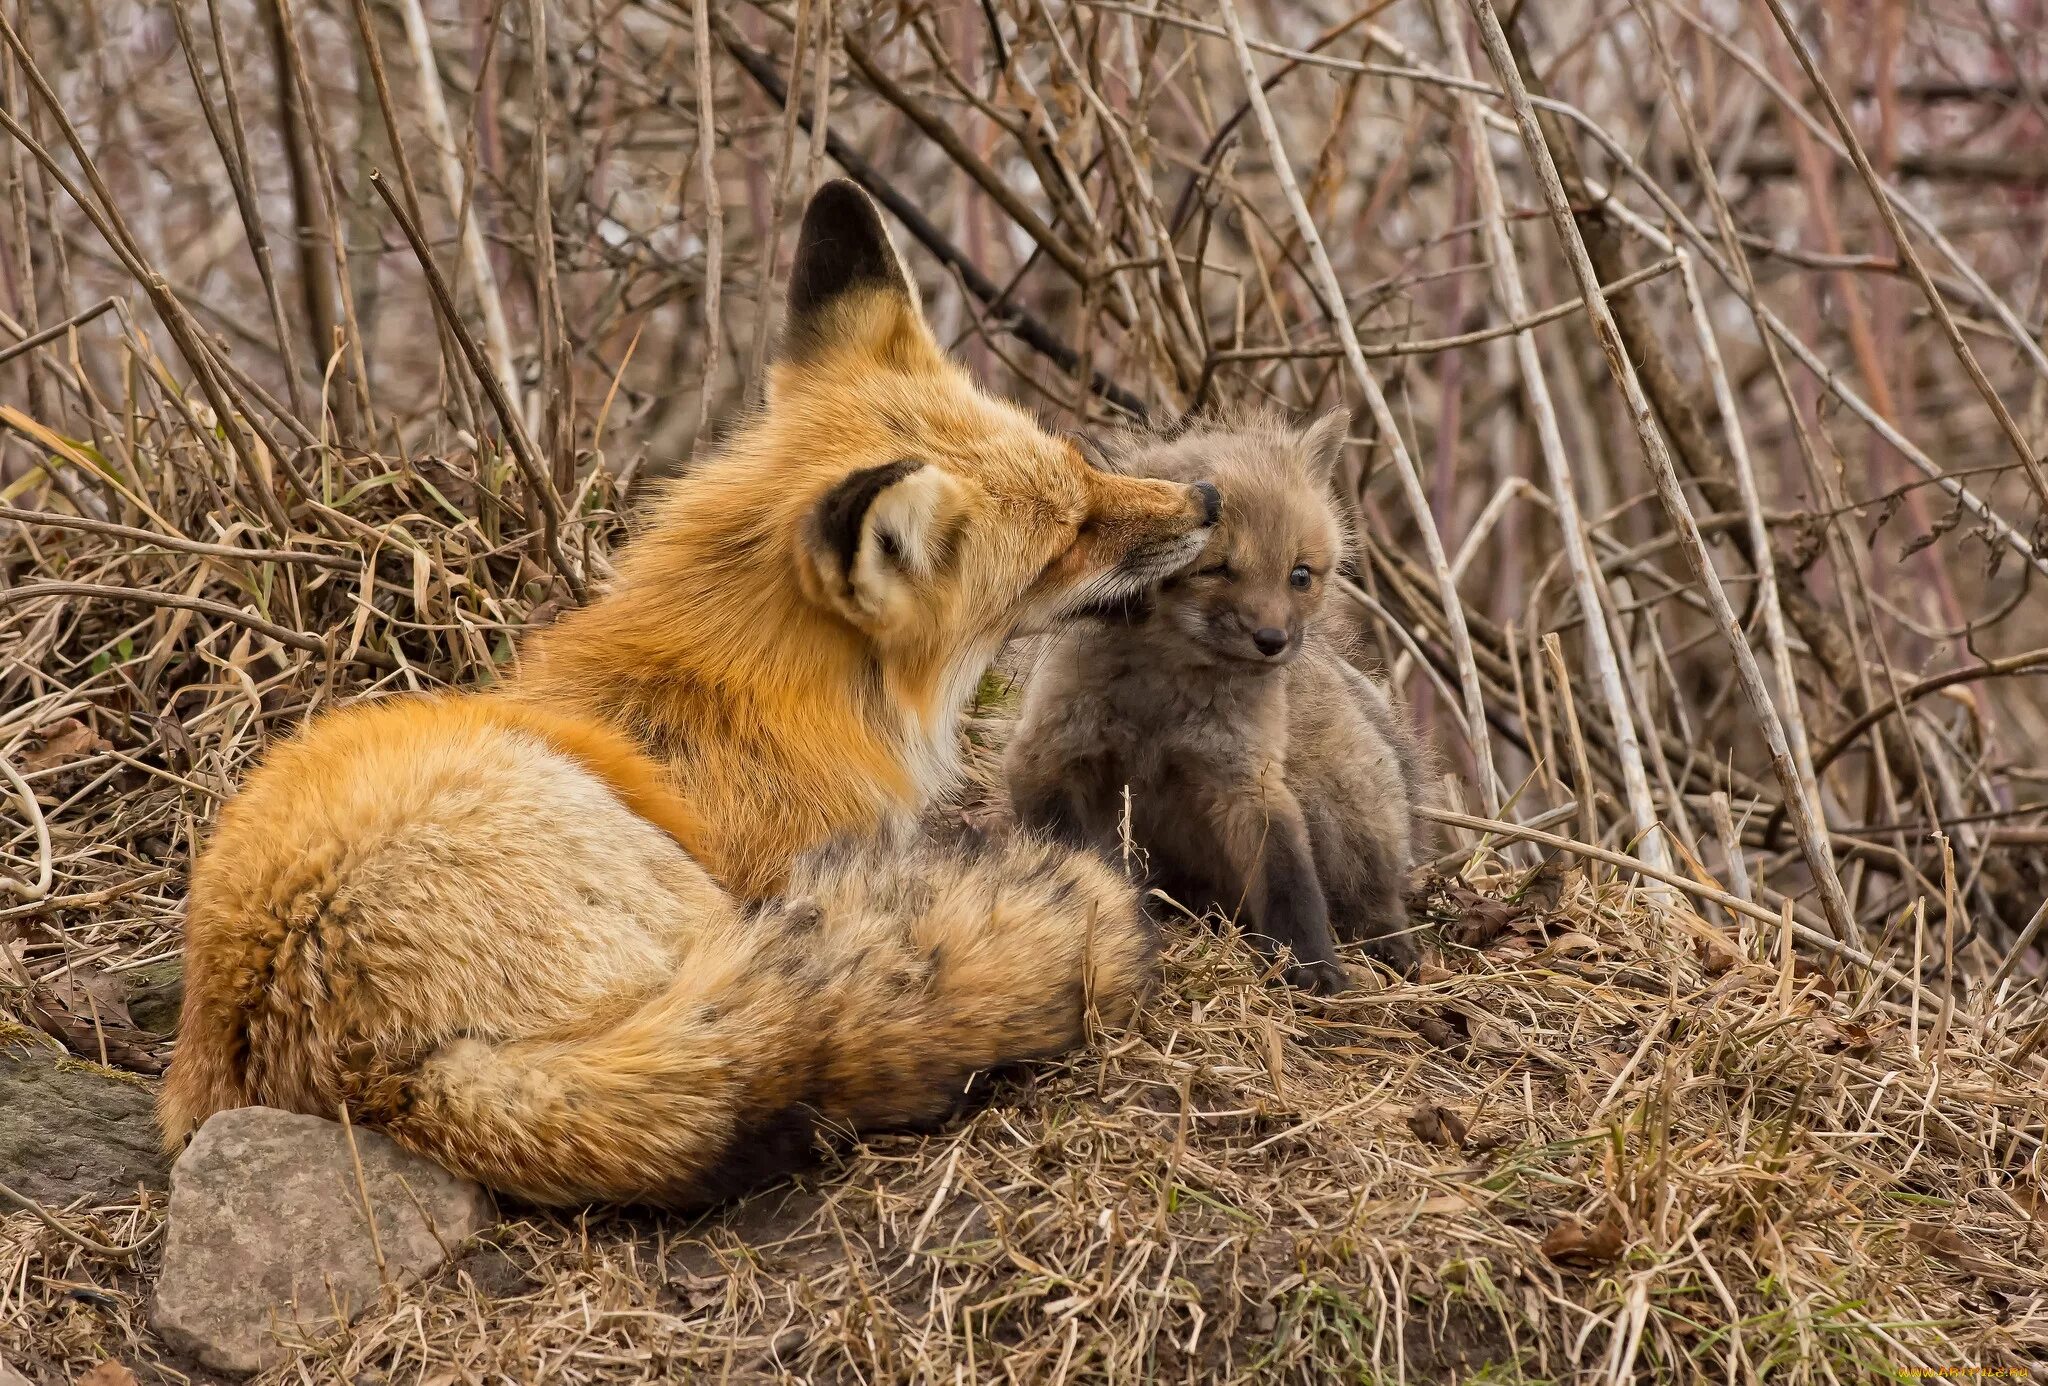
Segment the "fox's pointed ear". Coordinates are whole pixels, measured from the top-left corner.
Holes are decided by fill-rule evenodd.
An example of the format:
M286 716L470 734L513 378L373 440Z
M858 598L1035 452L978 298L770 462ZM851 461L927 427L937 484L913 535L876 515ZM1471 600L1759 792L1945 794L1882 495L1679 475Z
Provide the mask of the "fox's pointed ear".
M869 339L880 344L908 327L927 340L918 292L895 251L875 202L851 180L837 179L820 186L805 211L791 272L780 359L804 360L841 345Z
M916 587L942 564L952 544L962 512L963 483L941 469L915 461L902 460L860 470L843 477L814 504L805 532L801 566L813 595L861 627L880 631L910 613L897 609L916 602Z
M1333 477L1347 437L1351 419L1350 410L1339 406L1322 415L1301 434L1301 447L1303 460L1310 476L1318 486L1327 486Z

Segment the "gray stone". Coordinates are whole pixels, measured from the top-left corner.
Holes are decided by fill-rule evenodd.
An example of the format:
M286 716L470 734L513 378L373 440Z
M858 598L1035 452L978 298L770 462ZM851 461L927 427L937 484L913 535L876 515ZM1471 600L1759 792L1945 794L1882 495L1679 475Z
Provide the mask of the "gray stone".
M83 1198L89 1206L132 1200L139 1184L162 1189L167 1167L153 1115L155 1082L71 1058L36 1037L17 1030L12 1041L0 1035L0 1181L49 1208L61 1207Z
M140 1029L161 1035L170 1035L176 1032L184 992L182 959L173 957L119 974L125 988L125 998L129 1016Z
M169 1345L212 1370L240 1374L263 1369L287 1356L287 1343L334 1330L336 1307L347 1320L378 1304L385 1281L402 1284L433 1271L469 1237L492 1222L492 1204L485 1190L367 1130L264 1107L219 1112L204 1123L172 1169L168 1231L151 1322ZM376 1242L364 1207L363 1188L375 1213Z

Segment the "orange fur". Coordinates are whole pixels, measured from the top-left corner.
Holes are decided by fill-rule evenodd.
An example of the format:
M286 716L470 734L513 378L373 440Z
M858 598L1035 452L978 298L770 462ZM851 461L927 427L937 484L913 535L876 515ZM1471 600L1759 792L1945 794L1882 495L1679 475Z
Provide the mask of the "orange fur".
M960 704L1005 636L1136 589L1198 550L1216 513L1214 489L1103 474L1017 409L977 390L933 342L870 205L846 185L827 185L808 212L792 283L790 344L773 370L767 406L660 504L647 531L621 554L614 589L535 638L518 675L492 694L382 699L321 717L271 754L224 811L193 877L186 927L187 998L160 1115L173 1147L213 1110L255 1102L331 1116L341 1107L460 1171L534 1200L703 1202L802 1153L813 1120L880 1126L933 1119L976 1069L1070 1046L1081 1032L1084 977L1102 1008L1128 1007L1149 976L1150 938L1129 886L1094 860L1023 843L980 854L885 846L806 859L822 843L886 836L910 821L953 772Z
M848 345L820 359L777 365L768 409L662 502L647 532L621 558L617 591L538 636L510 696L621 725L664 761L680 793L704 815L709 837L697 856L727 886L750 898L773 893L796 851L841 832L871 832L888 818L912 816L936 787L925 762L949 763L956 708L1010 630L1100 574L1134 542L1188 520L1185 490L1099 472L1009 404L976 391L946 362L907 305L871 294L840 311ZM905 622L865 628L833 604L799 554L806 515L819 493L850 472L909 455L970 483L958 522L973 556Z

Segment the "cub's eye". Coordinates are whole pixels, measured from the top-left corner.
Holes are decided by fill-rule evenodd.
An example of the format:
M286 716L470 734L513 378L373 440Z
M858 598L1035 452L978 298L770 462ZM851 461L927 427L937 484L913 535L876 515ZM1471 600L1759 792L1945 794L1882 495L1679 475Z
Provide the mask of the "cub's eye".
M1228 581L1233 575L1233 571L1227 561L1222 561L1196 571L1195 576L1200 577L1214 577Z
M1312 573L1307 565L1297 565L1291 571L1289 577L1290 585L1297 590L1306 590L1310 587L1312 580Z
M886 530L878 530L878 544L883 556L892 562L898 561L901 556L900 544L894 534Z

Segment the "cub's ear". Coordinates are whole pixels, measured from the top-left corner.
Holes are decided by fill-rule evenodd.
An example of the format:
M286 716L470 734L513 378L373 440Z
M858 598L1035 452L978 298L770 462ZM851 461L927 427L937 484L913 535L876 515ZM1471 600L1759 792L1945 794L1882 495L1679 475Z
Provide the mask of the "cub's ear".
M849 180L837 179L820 186L805 211L791 272L780 359L801 360L819 355L835 346L867 338L880 342L907 328L924 333L919 295L890 241L878 207L866 193Z
M1324 414L1301 433L1300 442L1304 464L1312 480L1319 486L1327 486L1333 477L1347 437L1351 416L1349 409L1338 407Z
M1103 447L1091 436L1077 431L1065 430L1059 435L1069 443L1089 466L1099 469L1106 469L1112 464Z
M1153 477L1158 473L1148 465L1151 451L1170 453L1170 449L1157 449L1158 436L1123 428L1113 428L1099 432L1064 431L1061 436L1070 443L1088 466L1098 471L1124 476Z
M943 470L912 460L902 460L860 470L841 479L815 503L806 527L803 558L813 595L858 625L876 631L910 615L918 584L943 562L963 513L964 484Z
M1064 431L1061 436L1071 444L1087 465L1099 471L1114 472L1118 471L1118 459L1103 443L1093 436L1078 431Z

